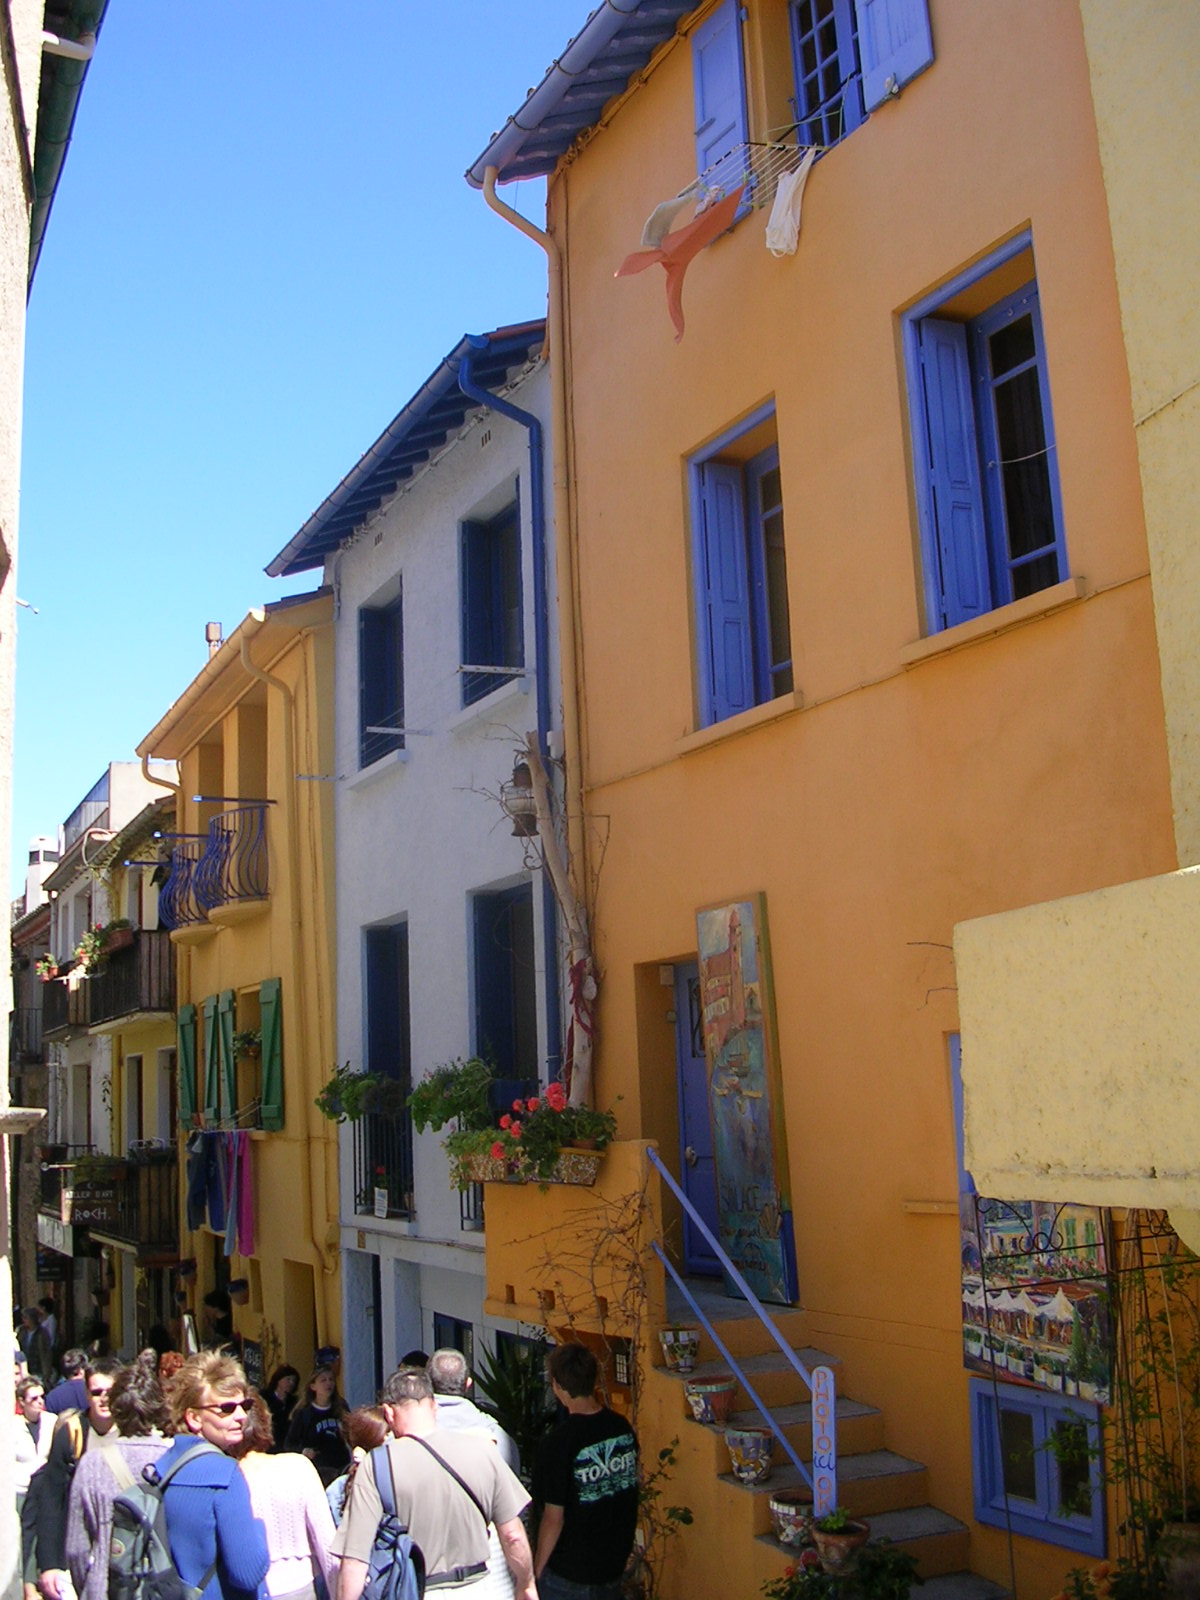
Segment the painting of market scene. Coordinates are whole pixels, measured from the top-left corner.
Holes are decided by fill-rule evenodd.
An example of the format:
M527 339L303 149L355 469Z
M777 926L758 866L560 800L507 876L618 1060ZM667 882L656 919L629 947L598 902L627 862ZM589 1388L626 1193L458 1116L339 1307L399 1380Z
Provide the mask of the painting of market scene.
M1046 1202L1003 1202L964 1193L961 1198L963 1342L968 1370L1100 1403L1110 1400L1111 1344L1104 1237L1098 1208Z

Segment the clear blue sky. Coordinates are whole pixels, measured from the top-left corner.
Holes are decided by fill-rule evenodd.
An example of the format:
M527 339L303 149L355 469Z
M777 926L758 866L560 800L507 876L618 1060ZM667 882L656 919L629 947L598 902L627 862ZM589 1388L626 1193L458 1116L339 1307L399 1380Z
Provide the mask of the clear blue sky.
M18 594L39 612L19 611L12 892L19 891L29 836L54 831L112 759L131 759L134 747L203 665L205 621L221 621L227 635L251 607L320 580L269 580L262 570L462 335L545 313L543 253L494 215L461 175L583 23L595 0L304 0L284 8L255 0L112 0L87 80L33 288L27 336ZM544 219L544 185L528 183L502 191L527 216Z

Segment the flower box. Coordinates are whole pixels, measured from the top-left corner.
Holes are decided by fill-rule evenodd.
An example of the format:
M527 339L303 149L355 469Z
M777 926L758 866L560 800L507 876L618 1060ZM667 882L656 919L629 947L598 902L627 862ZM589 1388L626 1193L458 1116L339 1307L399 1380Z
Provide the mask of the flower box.
M525 1170L519 1158L495 1157L489 1154L465 1156L462 1166L465 1174L472 1182L498 1182L523 1183L540 1181ZM596 1181L603 1152L574 1149L565 1149L559 1154L553 1171L544 1181L550 1183L591 1187Z

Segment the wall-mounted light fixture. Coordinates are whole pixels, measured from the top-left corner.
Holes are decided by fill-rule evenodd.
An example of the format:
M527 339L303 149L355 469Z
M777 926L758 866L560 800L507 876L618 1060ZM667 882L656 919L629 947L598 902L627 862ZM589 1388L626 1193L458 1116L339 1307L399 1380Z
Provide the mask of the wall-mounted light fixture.
M530 770L525 760L518 760L514 766L511 783L501 785L500 798L503 809L513 822L513 836L521 838L535 837L537 833L537 814Z

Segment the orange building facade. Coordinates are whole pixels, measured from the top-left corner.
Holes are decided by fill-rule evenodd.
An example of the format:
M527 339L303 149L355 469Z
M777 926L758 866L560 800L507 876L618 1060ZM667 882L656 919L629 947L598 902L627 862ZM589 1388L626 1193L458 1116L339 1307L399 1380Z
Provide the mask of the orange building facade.
M472 172L548 172L548 230L562 263L551 279L551 344L564 395L555 471L565 484L574 647L567 669L579 706L576 866L587 883L599 970L596 1102L618 1107L622 1138L656 1141L670 1172L687 1175L681 978L701 956L697 911L764 897L775 1179L791 1210L797 1309L782 1313L791 1341L834 1358L839 1390L882 1415L868 1443L925 1469L908 1502L935 1507L966 1531L927 1571L970 1570L1045 1595L1112 1533L1071 1546L1024 1523L1012 1534L979 1518L981 1460L965 1363L954 1069L958 1024L952 930L962 920L1172 870L1176 861L1158 660L1130 390L1081 17L1075 6L748 1L687 11L603 109L575 113L574 142L562 153L509 125ZM747 184L739 218L687 266L678 342L659 265L617 278L656 207L693 182L717 195ZM727 1593L732 1517L712 1459L686 1435L673 1494L698 1513L670 1561L669 1593ZM806 180L797 249L777 257L765 245L779 168L795 169L797 143L822 146ZM645 1444L686 1431L681 1405L651 1388ZM748 1546L740 1570L757 1580L782 1568ZM684 1259L682 1217L667 1198L667 1242ZM569 49L586 56L597 12ZM740 76L741 106L730 107L728 65ZM629 33L593 53L596 73ZM564 332L554 349L554 297L560 293Z

